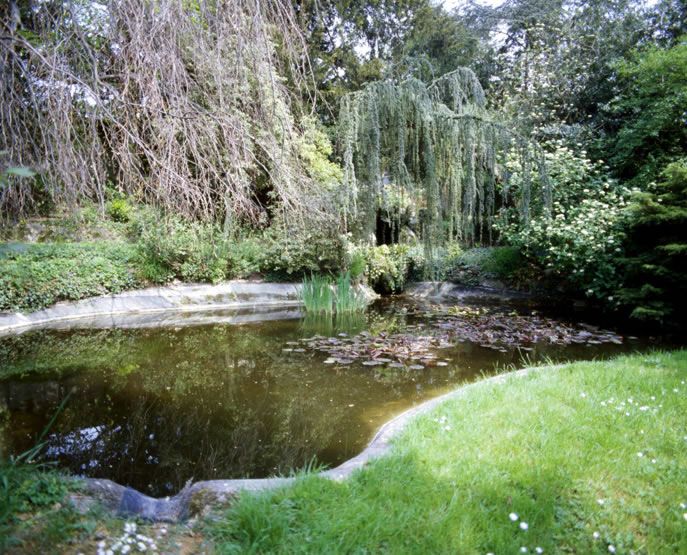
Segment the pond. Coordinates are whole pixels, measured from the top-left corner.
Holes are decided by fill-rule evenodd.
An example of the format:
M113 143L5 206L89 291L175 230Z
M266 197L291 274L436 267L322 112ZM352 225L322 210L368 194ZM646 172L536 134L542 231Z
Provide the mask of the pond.
M107 478L154 496L174 495L189 480L273 476L312 464L334 466L359 453L383 423L403 410L498 368L518 367L547 358L554 360L589 359L642 348L644 340L622 337L591 327L574 327L544 318L530 304L489 299L463 299L458 307L400 298L378 302L364 314L340 318L302 317L294 310L277 313L276 320L227 324L237 316L223 312L208 313L204 319L197 314L172 326L152 327L150 318L129 328L46 330L0 338L0 455L16 454L32 447L64 401L47 434L42 457L78 475Z

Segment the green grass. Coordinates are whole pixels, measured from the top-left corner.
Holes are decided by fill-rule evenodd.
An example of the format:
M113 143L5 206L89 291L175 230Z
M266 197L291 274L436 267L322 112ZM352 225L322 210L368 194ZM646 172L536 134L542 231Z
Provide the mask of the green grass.
M612 544L618 553L687 553L687 510L679 505L687 502L687 351L621 357L607 362L577 362L556 369L540 368L523 377L504 376L498 381L473 385L463 398L444 403L431 414L415 420L396 441L391 456L376 461L341 484L313 476L302 478L293 487L261 494L246 494L220 519L207 525L219 553L282 553L518 553L521 547L542 548L544 553L608 553ZM517 513L519 521L512 523L508 514ZM528 523L527 531L519 529L520 522Z

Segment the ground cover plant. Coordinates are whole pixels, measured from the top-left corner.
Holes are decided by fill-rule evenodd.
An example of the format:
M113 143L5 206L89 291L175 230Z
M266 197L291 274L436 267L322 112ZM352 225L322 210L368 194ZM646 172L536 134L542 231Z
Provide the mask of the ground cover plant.
M143 283L136 273L136 252L132 245L124 243L108 242L78 243L65 245L35 244L16 250L6 250L0 259L2 270L0 274L0 311L36 310L64 300L76 300L86 297L118 292L139 286Z
M504 375L493 381L475 384L461 397L414 421L395 443L391 456L376 461L341 484L312 476L302 479L293 487L262 494L245 494L221 518L207 525L219 553L247 552L278 553L318 552L469 553L642 553L674 553L687 551L687 501L683 483L687 482L687 430L684 419L687 402L687 351L624 356L610 361L578 362L555 368L541 367L522 377Z

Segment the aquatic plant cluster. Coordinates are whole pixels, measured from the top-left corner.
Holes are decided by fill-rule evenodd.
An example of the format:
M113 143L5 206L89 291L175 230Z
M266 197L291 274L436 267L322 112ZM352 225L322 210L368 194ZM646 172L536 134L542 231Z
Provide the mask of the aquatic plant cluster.
M336 279L335 283L327 276L313 274L308 278L303 279L301 294L301 298L307 312L331 314L336 313L356 312L365 310L367 302L363 294L352 282L350 272L342 272Z
M537 313L521 314L477 307L462 306L448 307L435 305L425 309L418 309L405 312L409 317L424 317L427 321L403 326L403 330L396 333L381 332L376 334L364 331L352 336L343 333L330 337L318 335L291 342L282 350L286 353L316 351L328 354L324 364L347 365L357 362L368 367L383 366L392 369L422 370L426 367L448 365L452 359L440 357L436 350L450 347L461 342L472 342L482 347L502 352L515 349L529 351L538 344L557 345L600 345L604 343L623 344L623 337L611 331L585 324L569 324Z

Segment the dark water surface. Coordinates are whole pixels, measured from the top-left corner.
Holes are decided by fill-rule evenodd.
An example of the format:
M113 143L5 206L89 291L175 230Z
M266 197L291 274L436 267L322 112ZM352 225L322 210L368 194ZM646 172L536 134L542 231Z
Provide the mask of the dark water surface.
M346 366L324 364L327 354L307 350L301 353L295 342L316 334L327 336L364 331L393 333L424 319L422 315L409 316L409 301L390 301L375 306L365 314L335 321L331 318L291 319L241 324L220 323L175 327L35 331L0 339L0 455L16 454L32 447L66 395L72 394L50 430L43 457L79 475L109 478L154 496L175 494L188 480L269 476L300 468L314 460L333 467L361 451L381 424L403 410L504 365L525 366L524 354L533 362L548 356L554 360L589 359L639 349L646 342L626 339L621 344L558 346L539 344L526 353L514 348L501 353L467 341L439 351L449 365L413 370L363 366L359 361Z

